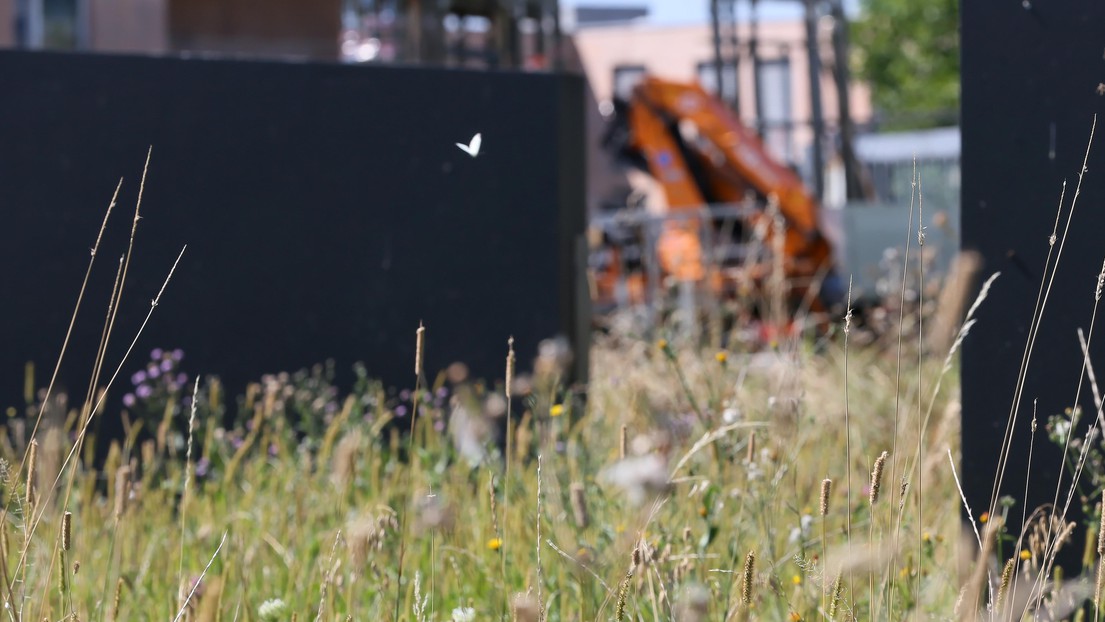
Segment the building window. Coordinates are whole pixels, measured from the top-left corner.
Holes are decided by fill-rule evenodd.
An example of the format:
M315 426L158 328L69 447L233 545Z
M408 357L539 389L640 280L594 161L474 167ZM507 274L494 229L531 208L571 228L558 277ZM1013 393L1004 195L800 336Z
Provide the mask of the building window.
M722 82L720 94L717 87L717 76L715 61L700 62L697 66L697 75L699 83L708 92L718 96L725 101L731 103L736 101L738 86L737 78L738 74L738 67L735 60L725 60L722 64Z
M613 79L613 94L615 99L619 99L625 101L629 99L635 86L642 80L646 72L646 68L642 65L619 65L614 68Z
M757 89L763 116L760 120L765 142L774 155L788 162L792 162L794 158L792 143L793 119L791 81L791 71L789 59L785 58L761 60L757 68Z
M21 46L36 49L68 50L80 48L82 41L82 26L84 3L77 0L24 0L16 2L17 15L16 20L17 41Z

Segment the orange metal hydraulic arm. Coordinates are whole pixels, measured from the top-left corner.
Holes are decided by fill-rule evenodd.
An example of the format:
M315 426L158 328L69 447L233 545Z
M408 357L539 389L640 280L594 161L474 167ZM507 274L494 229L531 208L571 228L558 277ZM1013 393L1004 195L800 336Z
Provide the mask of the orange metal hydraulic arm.
M633 145L645 158L653 175L664 187L671 211L703 205L706 201L672 135L673 126L681 126L693 135L681 137L714 186L709 189L713 194L735 200L740 187L751 187L766 197L773 197L785 222L784 260L787 277L813 277L832 265L832 250L820 231L817 215L819 205L805 190L800 178L791 170L771 157L759 137L743 125L723 103L708 94L698 84L685 84L647 77L635 88L630 106L630 127Z

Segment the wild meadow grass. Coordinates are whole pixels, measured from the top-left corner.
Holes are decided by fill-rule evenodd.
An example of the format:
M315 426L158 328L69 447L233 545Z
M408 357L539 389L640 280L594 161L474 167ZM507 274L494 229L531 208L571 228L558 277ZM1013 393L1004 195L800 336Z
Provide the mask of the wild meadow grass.
M186 599L180 619L392 619L397 609L401 619L803 619L898 618L910 612L951 613L959 591L956 561L958 507L945 451L956 452L958 421L954 374L947 374L926 439L925 516L919 525L912 510L917 492L901 485L915 477L914 440L905 424L894 439L895 376L892 350L872 347L850 352L852 463L844 461L843 348L832 342L818 352L799 340L767 352L720 350L611 334L597 341L586 402L559 383L564 354L551 347L536 365L538 373L513 377L510 456L505 456L506 408L504 388L469 381L457 367L424 388L413 437L406 434L410 422L377 385L341 398L318 376L268 377L240 401L243 418L224 425L218 382L181 388L175 398L195 396L188 408L168 408L181 423L147 435L133 427L131 441L113 443L105 465L79 464L66 519L60 501L44 497L72 445L64 424L39 430L30 489L16 475L20 444L8 433L4 445L10 453L4 495L9 508L4 549L20 619L175 619ZM341 404L314 438L297 431L295 401L335 400ZM903 405L934 384L942 366L923 361L919 370L906 365L904 392ZM32 513L43 512L35 535L28 535ZM902 406L902 422L916 418L916 408Z
M902 275L916 275L915 294L884 302L875 336L851 315L817 330L755 344L671 325L646 338L627 322L595 336L589 382L583 387L565 381L571 355L557 340L542 344L537 361L516 361L512 343L486 345L503 351L502 381L471 378L459 362L444 370L425 370L421 351L434 327L411 327L417 348L410 391L388 392L357 365L352 390L337 389L329 366L266 376L239 395L229 395L214 376L186 375L184 352L159 347L143 362L136 335L113 335L115 313L125 288L129 251L120 265L101 339L130 341L127 359L107 362L102 349L86 395L63 396L28 372L26 411L11 413L0 430L0 599L10 620L446 620L591 621L1033 619L1098 615L1091 577L1105 549L1105 526L1096 550L1087 549L1087 573L1072 583L1051 568L1056 552L1078 526L1044 508L1022 530L996 500L976 508L965 528L955 471L959 455L958 347L972 325L974 309L942 318L949 337L937 346L924 332L953 307L909 268L908 243ZM120 418L125 438L94 438L96 418ZM1070 441L1070 423L1051 429L1056 441ZM923 243L911 213L908 235ZM132 244L139 220L140 199L131 226Z

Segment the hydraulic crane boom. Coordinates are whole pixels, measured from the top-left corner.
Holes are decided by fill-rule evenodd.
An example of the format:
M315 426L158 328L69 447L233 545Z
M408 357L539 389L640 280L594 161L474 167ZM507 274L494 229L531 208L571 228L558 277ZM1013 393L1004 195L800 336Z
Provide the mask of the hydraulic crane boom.
M740 225L765 232L765 246L782 249L783 271L793 296L806 296L809 286L820 279L819 295L810 300L814 309L824 309L824 303L836 302L841 294L838 278L833 271L832 247L820 231L817 202L806 190L797 174L771 156L758 136L743 125L727 107L696 84L684 84L646 76L635 88L626 108L627 135L621 149L643 166L663 189L669 214L684 211L697 214L706 204L743 202L749 190L776 207L784 224L781 245L771 215L761 210L747 217ZM656 250L664 273L681 280L701 281L708 276L702 261L701 220L694 216L666 221ZM771 267L748 265L742 267L754 279L764 278Z

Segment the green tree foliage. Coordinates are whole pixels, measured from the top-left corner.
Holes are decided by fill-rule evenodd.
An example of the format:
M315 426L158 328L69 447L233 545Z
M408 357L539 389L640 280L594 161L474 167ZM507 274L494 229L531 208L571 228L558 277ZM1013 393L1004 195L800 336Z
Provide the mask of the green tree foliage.
M852 46L857 74L871 85L874 103L887 129L912 129L950 125L958 122L960 80L959 47L958 0L862 0L862 11L859 19L852 27Z

